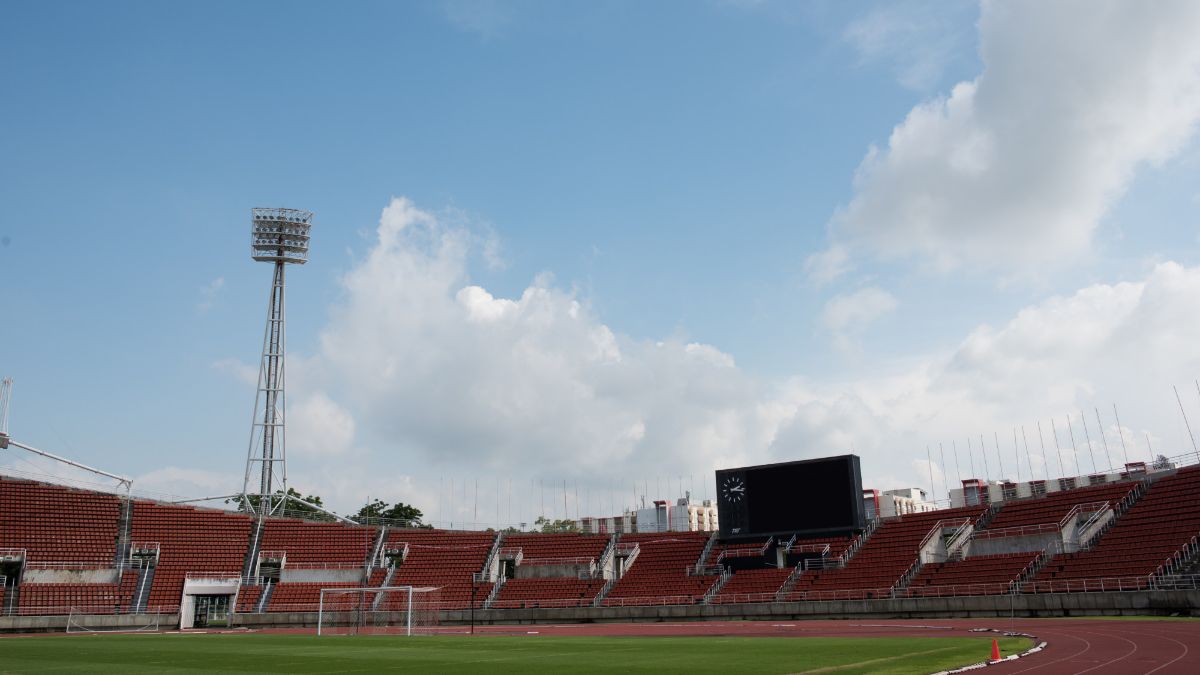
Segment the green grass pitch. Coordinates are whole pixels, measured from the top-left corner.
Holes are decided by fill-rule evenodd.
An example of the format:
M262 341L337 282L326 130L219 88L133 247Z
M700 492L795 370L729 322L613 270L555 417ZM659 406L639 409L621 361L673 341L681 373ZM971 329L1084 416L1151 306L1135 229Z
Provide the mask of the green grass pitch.
M522 636L474 636L402 637L373 636L317 638L311 635L227 634L106 635L0 638L0 673L62 672L67 673L249 673L274 672L311 673L434 672L440 673L617 672L672 673L792 673L810 671L846 673L927 673L987 659L992 637L932 638L578 637ZM1000 638L1001 651L1006 655L1030 647L1026 638Z

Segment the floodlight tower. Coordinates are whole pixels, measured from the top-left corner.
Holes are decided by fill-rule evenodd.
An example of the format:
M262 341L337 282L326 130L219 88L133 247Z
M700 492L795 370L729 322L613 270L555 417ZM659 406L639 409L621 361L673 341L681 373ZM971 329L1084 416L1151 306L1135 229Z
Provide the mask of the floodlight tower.
M256 261L273 263L273 281L271 286L252 426L247 458L242 498L244 507L261 518L282 508L287 490L286 472L285 415L285 269L288 264L304 264L307 260L312 212L282 208L253 208L252 213L251 257ZM259 467L257 491L253 488L251 482L256 463ZM282 495L273 494L277 488Z

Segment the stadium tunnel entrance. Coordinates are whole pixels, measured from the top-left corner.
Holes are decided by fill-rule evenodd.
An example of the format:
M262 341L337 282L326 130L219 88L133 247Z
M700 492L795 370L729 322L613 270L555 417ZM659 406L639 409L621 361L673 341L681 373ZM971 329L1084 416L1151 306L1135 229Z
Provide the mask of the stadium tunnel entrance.
M236 599L240 586L240 579L236 576L227 578L213 577L195 577L186 579L183 596L181 600L179 617L181 629L195 628L226 627L230 625L230 610L236 603Z
M231 595L201 595L194 597L194 608L192 614L192 628L229 627L229 608Z

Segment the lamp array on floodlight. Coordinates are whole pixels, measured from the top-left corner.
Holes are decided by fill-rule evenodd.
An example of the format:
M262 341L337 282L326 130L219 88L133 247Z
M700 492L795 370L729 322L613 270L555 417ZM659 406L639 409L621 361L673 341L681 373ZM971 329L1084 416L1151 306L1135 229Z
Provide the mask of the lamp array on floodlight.
M254 260L264 262L281 262L302 264L306 262L309 244L309 234L313 214L309 211L281 208L253 208L252 213L252 256Z

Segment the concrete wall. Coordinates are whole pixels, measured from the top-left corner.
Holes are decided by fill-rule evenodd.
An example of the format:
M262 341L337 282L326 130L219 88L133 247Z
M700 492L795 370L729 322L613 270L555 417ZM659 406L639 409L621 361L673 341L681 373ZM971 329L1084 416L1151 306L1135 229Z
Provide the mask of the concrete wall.
M280 575L280 583L297 582L325 582L348 583L358 583L363 581L365 572L364 568L304 569L290 569L285 566Z
M67 584L118 584L121 576L116 568L106 569L69 570L55 569L32 569L26 568L22 576L22 583L31 583L52 584L56 583Z
M514 578L522 579L531 578L579 578L579 574L592 574L593 566L589 564L563 564L561 565L518 565L515 570Z
M1061 544L1062 538L1060 531L1055 531L1022 536L986 538L972 540L967 551L967 556L977 556L1039 551L1057 542Z
M0 616L0 632L64 632L67 622L67 616ZM142 628L153 621L154 615L110 615L89 617L86 624L92 628L106 628L117 629L124 628L132 630ZM179 614L157 615L160 629L170 630L179 625Z
M842 601L790 602L731 605L694 605L651 607L624 607L497 610L475 610L474 621L481 624L629 622L650 622L692 620L792 620L815 619L952 618L1154 615L1200 616L1200 590L986 596L954 598L923 598ZM317 612L231 615L232 625L253 628L282 627L316 627ZM0 631L63 631L67 617L0 617ZM123 615L96 618L108 625L133 627L145 625L145 617ZM470 610L442 611L442 624L467 624L471 619ZM165 629L178 625L179 615L163 615L160 625Z

